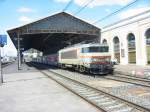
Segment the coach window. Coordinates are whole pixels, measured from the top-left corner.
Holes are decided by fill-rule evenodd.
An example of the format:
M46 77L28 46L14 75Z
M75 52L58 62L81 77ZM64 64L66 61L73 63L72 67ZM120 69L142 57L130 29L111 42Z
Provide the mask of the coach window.
M105 44L107 44L107 40L105 38L102 43Z
M82 53L88 53L89 51L90 50L86 47L84 48L82 48Z
M128 34L127 38L128 44L128 62L131 63L136 63L136 48L135 41L135 37L133 33L129 33L131 34Z
M150 64L150 27L146 32L146 43L147 55L147 63Z
M120 45L119 38L118 37L114 37L113 41L114 47L114 58L117 59L117 62L120 63Z

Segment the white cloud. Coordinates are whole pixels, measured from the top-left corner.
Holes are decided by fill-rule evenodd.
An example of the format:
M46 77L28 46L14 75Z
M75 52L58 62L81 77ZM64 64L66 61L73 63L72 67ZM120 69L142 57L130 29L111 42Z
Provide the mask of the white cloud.
M32 20L32 19L26 16L21 16L19 19L20 22L24 22L25 23L33 21Z
M19 8L17 11L23 13L29 13L34 12L36 11L30 8L24 7Z
M147 10L150 10L150 7L142 7L140 8L130 9L119 14L119 18L122 19L130 17L143 12Z
M97 6L110 5L108 6L115 5L119 5L123 6L133 1L134 0L95 0L92 2L91 3L88 7L92 8L93 7ZM74 0L74 3L80 6L83 6L92 0ZM71 0L54 0L57 2L61 2L66 3L64 2L68 2Z

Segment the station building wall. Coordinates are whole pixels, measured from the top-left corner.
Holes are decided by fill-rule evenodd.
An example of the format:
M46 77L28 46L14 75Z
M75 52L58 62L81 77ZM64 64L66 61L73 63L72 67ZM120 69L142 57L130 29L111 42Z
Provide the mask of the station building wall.
M111 25L107 27L102 29L101 38L101 43L106 43L109 45L111 54L112 54L112 59L116 59L115 55L114 38L117 37L118 37L119 41L119 51L120 55L118 62L122 65L132 64L141 65L149 65L150 57L150 43L148 44L146 43L146 39L149 38L150 40L150 16L143 16L141 17L136 17L128 20L122 21L113 25ZM128 40L128 36L131 34L134 35L135 39L133 38ZM130 42L131 51L128 47L129 45L129 40ZM134 56L135 58L135 62L131 63L130 60L134 61ZM135 43L135 47L134 49L134 45ZM150 15L150 13L148 14Z

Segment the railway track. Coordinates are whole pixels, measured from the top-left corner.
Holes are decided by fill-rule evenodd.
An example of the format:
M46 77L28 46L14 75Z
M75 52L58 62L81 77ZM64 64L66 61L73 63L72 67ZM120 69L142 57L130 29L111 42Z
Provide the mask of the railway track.
M53 71L41 71L43 74L59 83L60 84L74 93L90 103L104 112L150 112L150 110L146 108L140 106L131 102L125 100L112 95L103 91L97 89L81 82L77 81L60 74Z
M150 80L148 79L143 79L131 76L123 75L116 74L114 75L105 76L104 78L118 81L125 82L133 84L140 85L138 86L150 87Z

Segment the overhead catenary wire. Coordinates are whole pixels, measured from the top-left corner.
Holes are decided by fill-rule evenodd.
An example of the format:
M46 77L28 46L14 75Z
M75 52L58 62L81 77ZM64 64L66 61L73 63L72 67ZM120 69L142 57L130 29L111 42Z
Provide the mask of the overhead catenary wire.
M78 11L73 14L76 15L82 11L84 9L95 0L91 0L88 2L82 7L78 10L76 10Z
M149 9L145 11L137 14L124 19L118 21L103 27L102 26L103 29L108 27L119 23L124 21L129 20L136 17L141 16L144 14L150 13L150 9Z
M99 23L99 22L104 20L107 19L107 18L112 16L125 9L129 7L139 1L140 0L136 0L132 2L121 8L117 10L112 13L111 13L104 17L94 22L93 24L95 24Z
M62 11L64 12L68 9L71 4L72 4L73 0L70 0L63 10Z

